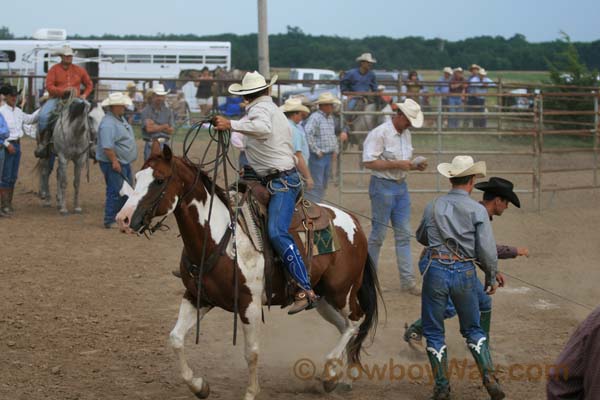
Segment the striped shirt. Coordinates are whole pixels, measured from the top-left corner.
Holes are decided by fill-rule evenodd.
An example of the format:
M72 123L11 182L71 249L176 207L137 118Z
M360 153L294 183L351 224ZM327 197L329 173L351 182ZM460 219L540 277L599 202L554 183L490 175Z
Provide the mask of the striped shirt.
M400 133L396 130L391 120L382 124L370 131L363 145L363 151L362 162L368 162L378 160L411 160L413 153L410 130L406 129ZM400 181L406 180L407 172L400 169L391 169L387 170L371 170L372 175L385 179Z
M306 123L305 130L309 146L310 152L316 154L320 152L324 154L338 152L338 142L335 133L335 122L332 115L327 115L320 110L318 110L311 114Z

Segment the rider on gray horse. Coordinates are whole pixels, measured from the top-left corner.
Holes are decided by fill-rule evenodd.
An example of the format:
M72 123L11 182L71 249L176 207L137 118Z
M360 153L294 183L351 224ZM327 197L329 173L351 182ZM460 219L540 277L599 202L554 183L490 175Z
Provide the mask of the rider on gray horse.
M61 99L72 95L78 99L74 101L84 101L89 96L93 89L93 84L86 70L79 66L73 64L73 59L74 51L68 46L64 46L60 51L61 62L51 67L47 74L46 83L46 89L49 93L50 97L42 107L40 111L38 128L40 136L38 142L38 146L35 152L36 157L43 158L47 158L49 155L48 145L51 141L52 131L54 123L58 115L57 106L59 106ZM85 89L81 92L82 84Z

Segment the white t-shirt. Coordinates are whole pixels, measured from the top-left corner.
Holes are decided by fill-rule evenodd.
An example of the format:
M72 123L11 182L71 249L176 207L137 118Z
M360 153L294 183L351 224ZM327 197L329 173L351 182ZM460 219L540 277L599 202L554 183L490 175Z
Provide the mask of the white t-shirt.
M410 130L406 129L401 133L397 132L392 122L387 121L370 131L365 140L363 147L363 162L368 162L378 160L411 160L413 153ZM390 169L388 170L372 170L372 175L382 178L399 181L403 181L407 176L407 171L399 169Z

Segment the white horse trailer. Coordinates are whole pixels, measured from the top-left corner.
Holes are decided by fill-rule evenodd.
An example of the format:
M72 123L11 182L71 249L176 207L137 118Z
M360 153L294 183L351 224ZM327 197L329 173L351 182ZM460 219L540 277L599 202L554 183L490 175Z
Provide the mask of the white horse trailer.
M28 75L45 76L49 68L60 61L57 52L63 45L68 45L76 52L74 63L82 65L92 78L98 77L99 98L104 98L108 92L124 90L128 82L135 81L139 83L138 88L142 89L143 79L167 81L179 78L181 70L199 70L206 67L212 70L219 67L229 70L231 66L231 42L167 41L82 40L0 40L0 74L4 79ZM33 89L36 96L43 94L44 78L36 78L33 83ZM13 83L23 87L28 82L22 78L14 78ZM190 100L191 90L186 90L186 99ZM126 78L127 80L115 80L110 78Z

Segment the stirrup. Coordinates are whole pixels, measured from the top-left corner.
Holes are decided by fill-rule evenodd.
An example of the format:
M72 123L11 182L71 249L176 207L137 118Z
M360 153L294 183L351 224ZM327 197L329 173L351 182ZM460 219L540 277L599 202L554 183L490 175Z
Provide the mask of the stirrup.
M316 307L319 297L315 294L313 290L299 290L294 297L294 302L288 311L288 315L292 315L304 310L308 310Z

